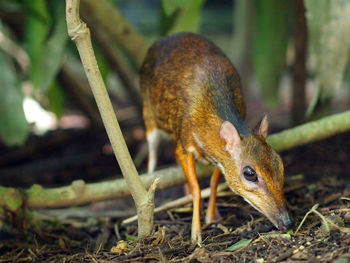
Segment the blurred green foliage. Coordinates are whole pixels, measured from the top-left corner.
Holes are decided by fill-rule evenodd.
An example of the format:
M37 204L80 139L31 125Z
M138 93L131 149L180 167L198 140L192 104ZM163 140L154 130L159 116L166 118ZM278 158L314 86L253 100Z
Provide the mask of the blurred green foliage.
M30 81L33 88L32 95L45 107L60 117L64 113L66 99L57 75L61 68L65 54L69 54L71 60L79 60L75 47L68 39L65 18L65 1L39 0L0 0L0 34L5 36L26 52L30 60L30 68L28 72L18 65L19 61L15 54L7 51L0 39L0 138L9 145L18 145L24 142L29 133L28 124L24 116L22 104L24 95L21 89L21 83ZM297 30L293 30L294 16L293 1L267 0L253 0L249 6L242 4L242 0L234 0L231 17L245 11L242 21L231 18L230 27L225 26L225 35L231 29L239 26L249 32L242 34L233 34L235 38L244 37L243 44L234 46L230 42L231 35L221 39L210 36L213 41L235 50L235 54L242 54L241 59L250 63L259 85L265 104L274 108L277 104L281 76L286 73L286 63L287 45ZM311 48L310 52L315 61L315 68L318 90L309 109L313 110L320 101L330 101L340 85L348 58L350 43L350 0L305 0L309 37ZM143 2L141 6L150 10L146 11L137 9L137 1L110 0L116 8L120 7L129 19L140 27L147 23L152 24L151 38L186 31L209 33L208 26L201 28L202 20L206 20L205 25L227 21L227 12L221 17L219 10L215 15L209 15L213 6L219 6L227 11L227 1L195 0L163 0ZM111 71L99 46L95 44L98 63L106 81ZM220 35L219 27L215 26L211 33L216 36ZM251 76L242 74L246 79ZM236 25L239 23L248 23L245 25ZM112 44L118 49L118 43ZM211 6L202 13L206 6ZM77 74L83 71L78 69ZM133 64L131 60L126 62Z
M48 11L46 1L44 0L25 0L23 8L25 8L27 13L25 19L25 41L24 46L30 58L31 64L30 79L36 89L40 83L42 73L41 66L41 62L44 56L43 51L47 37L50 27L51 21L52 21Z
M6 143L11 146L21 144L23 144L28 134L28 125L25 118L24 111L22 106L23 100L23 95L22 95L20 82L16 74L14 65L10 58L7 55L0 51L0 96L1 100L0 107L0 132L1 136Z
M63 1L54 1L51 7L53 11L51 16L53 21L50 26L51 34L47 37L42 50L39 64L37 70L38 68L37 78L33 83L35 87L39 87L44 94L55 79L57 73L61 66L62 61L66 45L68 38L66 22L65 17L65 5Z
M308 116L318 117L329 113L332 98L340 88L346 66L349 60L350 48L350 1L346 0L305 0L305 4L307 12L306 16L308 28L310 49L310 53L314 60L315 68L317 90L314 95L307 112Z
M27 77L22 74L26 72L18 72L13 66L13 61L9 56L6 60L2 58L2 66L3 70L0 71L0 78L5 79L7 84L6 86L2 85L4 95L0 97L3 99L2 107L3 109L0 116L0 121L3 125L0 131L1 138L9 145L24 144L28 131L28 123L24 117L22 104L23 98L21 90L21 79L25 80L29 79L34 89L33 95L40 97L46 96L48 104L44 105L59 116L62 114L64 101L62 92L59 85L56 80L56 76L61 66L68 38L65 17L65 1L32 0L18 1L3 0L0 6L1 9L10 15L19 13L24 15L21 15L23 30L23 40L20 40L21 36L13 40L23 47L30 59L30 69ZM2 30L0 31L9 38L16 34L13 32ZM10 116L5 115L11 110ZM16 98L15 103L13 100L16 93ZM11 104L11 108L4 109Z
M181 32L199 32L201 19L201 9L206 0L161 0L161 30L161 35L168 35Z
M288 33L291 11L291 1L269 0L259 1L261 0L256 0L256 12L255 35L253 45L254 50L253 57L254 68L258 82L260 86L261 93L265 102L268 107L273 108L277 106L278 102L279 81L286 65L286 53L288 41Z

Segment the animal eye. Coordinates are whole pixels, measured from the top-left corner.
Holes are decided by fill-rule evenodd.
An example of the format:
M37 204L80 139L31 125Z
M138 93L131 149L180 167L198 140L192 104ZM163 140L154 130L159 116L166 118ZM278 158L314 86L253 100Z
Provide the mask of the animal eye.
M246 166L246 168L245 166L243 170L243 174L245 178L245 179L251 182L257 182L258 180L257 175L255 171L252 167L248 166Z

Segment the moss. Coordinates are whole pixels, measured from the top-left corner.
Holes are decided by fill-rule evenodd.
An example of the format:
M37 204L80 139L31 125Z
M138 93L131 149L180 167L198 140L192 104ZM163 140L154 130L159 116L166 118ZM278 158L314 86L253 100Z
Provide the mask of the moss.
M0 187L0 196L2 196L2 198L0 201L0 206L5 209L8 210L15 212L16 211L21 207L23 203L22 196L20 190L13 188Z
M63 187L50 189L46 189L41 186L42 185L34 184L26 192L26 194L28 198L28 203L32 208L34 203L34 207L40 207L44 207L53 203L56 203L63 199L67 198L69 195L69 190L70 186Z

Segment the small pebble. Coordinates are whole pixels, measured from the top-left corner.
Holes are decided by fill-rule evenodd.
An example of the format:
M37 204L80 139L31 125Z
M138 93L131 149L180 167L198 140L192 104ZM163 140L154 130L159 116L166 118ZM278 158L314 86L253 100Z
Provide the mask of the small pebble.
M305 249L305 248L302 244L299 248L300 251L301 249L301 251Z
M295 254L299 252L299 249L295 249L295 251L294 249L292 253Z

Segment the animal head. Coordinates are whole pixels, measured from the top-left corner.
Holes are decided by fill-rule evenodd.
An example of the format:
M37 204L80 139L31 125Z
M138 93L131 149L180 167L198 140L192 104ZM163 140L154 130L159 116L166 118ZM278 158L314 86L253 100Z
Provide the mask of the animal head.
M284 184L284 169L282 161L280 157L265 141L268 134L268 121L265 115L254 129L251 135L241 137L239 133L232 123L225 121L221 124L219 133L221 138L225 143L223 150L229 154L228 160L223 164L225 171L226 180L231 189L240 195L255 208L262 213L278 228L284 230L290 228L293 224L293 219L287 209L283 188Z

